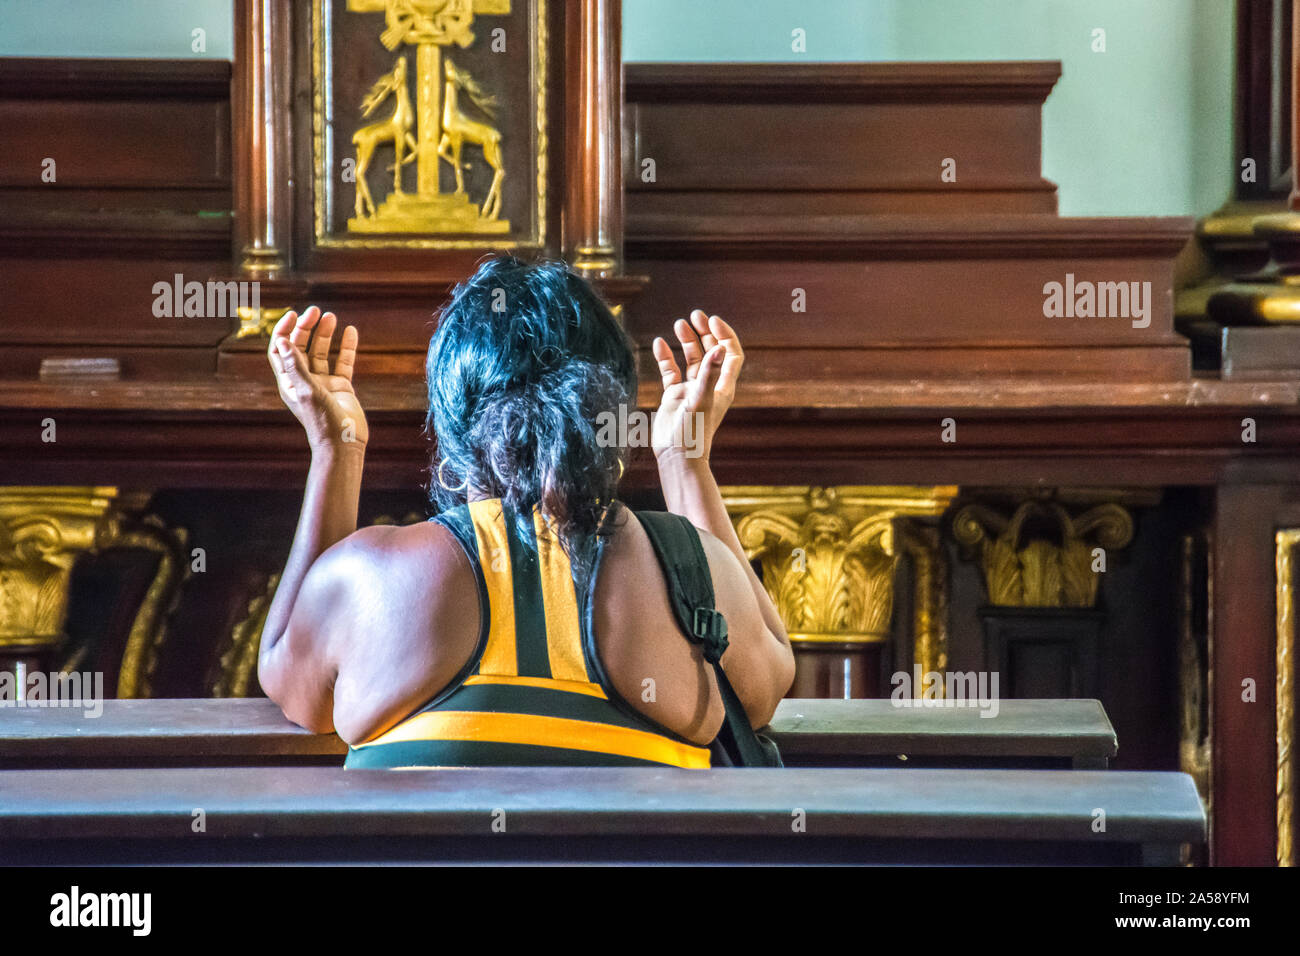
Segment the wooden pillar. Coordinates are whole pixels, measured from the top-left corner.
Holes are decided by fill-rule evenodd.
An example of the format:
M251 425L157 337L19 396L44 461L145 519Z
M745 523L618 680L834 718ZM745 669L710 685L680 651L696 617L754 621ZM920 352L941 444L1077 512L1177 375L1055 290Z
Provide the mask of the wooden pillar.
M241 275L270 277L287 269L290 263L290 161L289 100L291 56L289 0L237 0L235 5L234 66L232 77L232 106L235 225L235 256Z
M566 116L568 124L563 252L573 268L592 278L620 273L622 254L623 194L621 158L621 120L623 96L621 53L621 0L567 0L566 17Z
M1216 866L1269 866L1276 862L1275 590L1275 530L1286 495L1286 486L1234 481L1218 485L1214 528L1211 672L1211 814L1212 864ZM1247 680L1253 681L1253 700L1245 699Z

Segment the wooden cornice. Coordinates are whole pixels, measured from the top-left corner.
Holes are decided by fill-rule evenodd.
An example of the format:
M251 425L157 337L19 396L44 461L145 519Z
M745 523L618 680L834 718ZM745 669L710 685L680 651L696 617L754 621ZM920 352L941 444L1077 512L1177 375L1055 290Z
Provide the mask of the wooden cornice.
M798 413L820 410L874 417L884 414L933 413L951 409L1014 417L1024 412L1106 412L1139 410L1144 414L1177 416L1192 408L1204 410L1254 408L1300 413L1300 381L1225 381L1214 378L1194 378L1187 381L1136 383L1027 377L1018 379L822 381L814 383L763 383L743 385L736 396L735 409ZM65 379L54 381L0 380L0 415L11 415L22 409L146 413L153 409L167 418L177 413L237 417L281 410L280 398L268 372L264 380L201 378L160 381L144 379ZM427 401L423 377L388 375L358 381L358 392L366 411L388 413L425 412ZM646 378L641 384L637 405L648 410L656 406L662 386Z
M1059 255L1082 258L1176 255L1192 235L1196 221L1189 217L1147 218L1061 218L1053 216L996 215L955 217L880 215L806 216L793 222L789 217L670 214L631 214L628 219L627 247L629 258L716 255L815 255L875 258L905 257L910 259L995 258Z
M1064 383L1041 380L834 384L806 394L744 386L714 446L710 462L723 483L788 483L807 479L810 466L825 484L987 483L1068 485L1113 480L1135 488L1216 483L1235 468L1254 475L1294 477L1294 459L1300 452L1300 382L1194 382L1144 386L1113 383ZM301 427L281 404L269 380L198 380L191 382L0 382L0 484L104 483L177 487L299 487L310 455ZM428 478L431 447L424 430L424 383L415 375L358 382L358 391L371 426L366 475L368 488L414 488ZM643 448L634 454L625 483L630 488L655 488L653 457ZM42 444L39 423L48 416L58 422L58 443ZM1257 421L1258 442L1242 443L1242 419L1248 415ZM951 445L940 441L941 421L953 417L959 440ZM658 388L646 381L640 395L642 408L653 408Z
M22 57L0 57L0 99L48 99L105 100L139 97L150 99L200 99L227 100L230 94L231 64L223 60L140 59L124 58L85 59Z
M159 209L83 210L35 210L9 218L0 225L0 254L21 257L71 256L86 257L141 257L151 259L229 259L232 221L228 213L204 214Z
M750 64L694 63L633 63L624 66L625 96L629 103L641 100L664 102L781 102L787 99L803 102L813 96L818 102L964 101L1045 100L1062 73L1060 61L1009 61L1005 62L775 63Z

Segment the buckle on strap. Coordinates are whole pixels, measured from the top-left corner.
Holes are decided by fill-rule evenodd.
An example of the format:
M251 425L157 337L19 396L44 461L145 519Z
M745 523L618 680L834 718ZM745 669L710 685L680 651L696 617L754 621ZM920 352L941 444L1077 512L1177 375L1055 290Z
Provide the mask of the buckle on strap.
M693 636L696 641L703 644L704 658L711 663L718 662L729 644L727 626L725 616L716 609L697 607L693 615Z

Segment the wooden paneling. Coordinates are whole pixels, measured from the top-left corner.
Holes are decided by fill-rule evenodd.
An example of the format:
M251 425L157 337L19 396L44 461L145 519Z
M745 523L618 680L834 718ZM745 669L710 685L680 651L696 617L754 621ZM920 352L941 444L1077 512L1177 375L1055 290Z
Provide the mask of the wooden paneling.
M234 317L160 318L154 312L156 282L204 281L228 274L230 234L230 64L210 61L62 60L0 58L0 322L0 354L6 378L34 380L44 358L117 358L124 376L176 376L214 369L214 345L238 322ZM45 157L55 162L53 183L40 179Z
M15 210L38 216L52 194L72 194L87 216L111 194L142 208L227 211L230 207L230 156L229 63L208 61L82 60L0 58L0 181L0 208L6 210L3 226L12 230ZM56 181L42 181L42 164L47 157L56 161Z
M627 253L630 270L650 276L650 289L626 322L643 346L675 319L699 307L731 319L745 339L751 383L772 384L857 378L923 380L1026 376L1177 383L1190 377L1190 349L1173 328L1173 263L1193 231L1190 219L1058 219L1053 186L1041 177L1041 106L1061 72L1058 63L981 63L977 64L742 65L662 64L628 66L626 119ZM1144 310L1114 303L1075 319L1071 287L1123 283L1148 294ZM1070 308L1048 310L1049 283L1059 283ZM947 159L955 162L953 182L942 176Z
M885 64L631 64L626 67L625 156L629 235L640 233L639 217L687 205L696 214L774 213L787 215L862 212L945 213L980 211L1054 213L1056 186L1040 177L1041 105L1061 71L1057 63ZM955 161L955 181L942 181L943 162ZM643 177L647 159L654 162L654 182Z

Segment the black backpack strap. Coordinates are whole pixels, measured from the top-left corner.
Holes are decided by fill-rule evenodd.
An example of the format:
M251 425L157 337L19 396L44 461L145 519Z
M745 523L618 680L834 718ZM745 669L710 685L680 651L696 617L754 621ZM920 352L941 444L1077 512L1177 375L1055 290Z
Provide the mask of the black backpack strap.
M692 643L700 644L706 661L713 665L726 716L715 743L723 749L729 763L735 766L781 766L780 759L773 742L760 740L720 663L728 644L726 619L716 608L712 578L698 532L687 518L669 512L635 512L648 536L667 582L669 599L679 628Z

